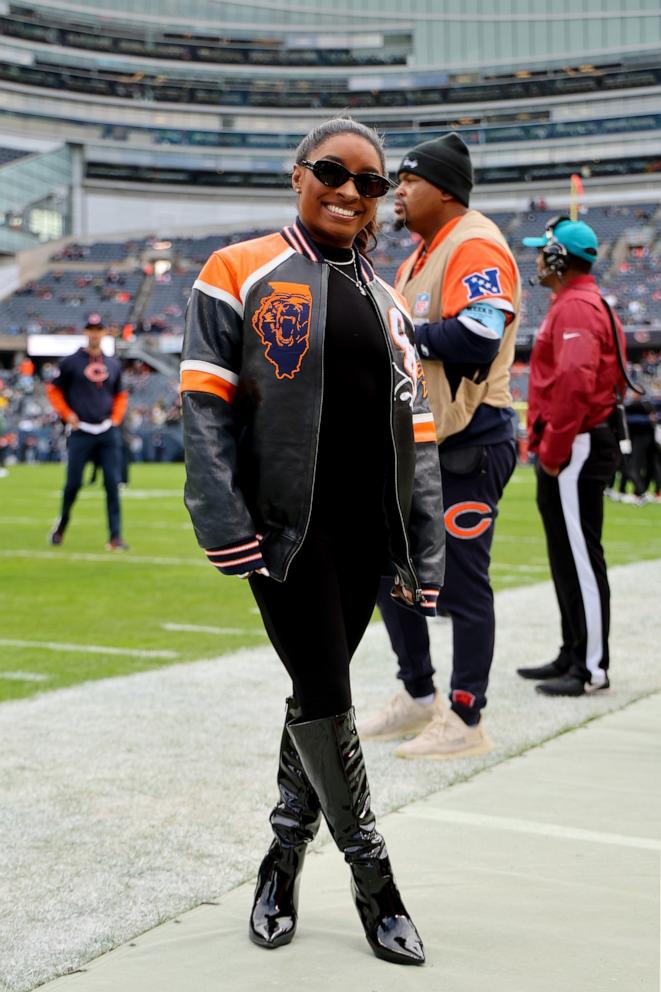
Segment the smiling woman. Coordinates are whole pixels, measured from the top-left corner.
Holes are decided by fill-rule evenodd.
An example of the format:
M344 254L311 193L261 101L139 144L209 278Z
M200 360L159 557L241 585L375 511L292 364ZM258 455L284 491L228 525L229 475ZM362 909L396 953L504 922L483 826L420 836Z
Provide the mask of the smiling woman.
M391 184L386 175L385 158L382 144L376 132L356 122L335 118L310 132L297 148L296 161L292 175L292 186L299 195L299 216L311 235L323 244L352 249L355 240L357 249L364 252L376 228L377 199L388 192ZM316 161L309 161L312 154Z
M369 944L376 955L394 963L423 964L423 945L397 891L383 838L375 829L364 763L354 723L348 666L373 613L381 574L392 560L411 607L433 615L444 568L440 478L432 419L418 377L411 319L402 298L375 276L365 253L376 228L377 202L390 188L380 136L353 120L338 117L312 130L296 151L291 187L298 196L298 218L280 232L222 249L210 257L194 286L188 309L182 368L187 479L186 501L199 542L212 565L223 575L247 576L267 632L293 683L280 748L278 782L280 800L270 816L275 838L260 868L249 932L254 943L270 949L290 942L296 930L298 881L308 842L315 836L322 814L352 871L356 903Z

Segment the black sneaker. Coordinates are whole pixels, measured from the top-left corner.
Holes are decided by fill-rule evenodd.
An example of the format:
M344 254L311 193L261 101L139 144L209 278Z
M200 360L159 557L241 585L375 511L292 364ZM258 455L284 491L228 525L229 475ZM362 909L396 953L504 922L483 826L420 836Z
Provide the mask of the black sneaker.
M551 679L555 679L566 674L570 666L561 664L557 659L541 666L533 667L525 667L517 669L517 674L525 679L540 681L545 681Z
M604 681L598 684L583 681L582 677L568 673L560 677L549 680L535 687L536 691L542 694L550 696L570 696L575 697L602 691L609 689L610 685L607 675L604 676Z
M62 544L64 539L64 531L57 525L49 534L48 540L50 544L54 546L58 546Z

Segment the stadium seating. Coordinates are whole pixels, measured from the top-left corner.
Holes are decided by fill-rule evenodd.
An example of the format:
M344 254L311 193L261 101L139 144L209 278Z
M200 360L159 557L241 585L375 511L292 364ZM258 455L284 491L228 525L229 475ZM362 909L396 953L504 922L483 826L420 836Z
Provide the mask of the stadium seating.
M126 272L109 269L104 271L54 271L36 281L27 283L3 304L2 331L9 334L28 333L73 332L79 329L88 313L93 311L98 313L107 325L121 325L129 320L136 294L142 282L142 272Z
M31 153L22 150L11 148L0 147L0 167L9 163L17 160L26 156Z
M51 257L54 268L40 279L24 286L6 301L0 331L11 334L74 331L89 310L98 311L106 322L120 327L130 321L138 334L182 334L187 296L200 268L213 251L235 241L258 236L265 232L254 229L229 234L162 238L148 237L126 241L67 244ZM596 229L601 240L600 259L594 271L625 324L652 324L661 322L661 276L654 244L657 233L657 205L648 201L635 204L591 207L585 217ZM535 272L535 254L520 245L524 237L540 234L557 211L531 204L530 210L517 213L512 211L488 212L508 238L519 263L523 287L522 326L533 331L541 323L548 302L544 293L528 285ZM398 268L415 243L407 231L394 232L388 223L383 225L371 260L384 280L393 282ZM168 272L154 276L152 266L157 258L166 258L171 266ZM57 264L66 264L66 269L58 270Z
M196 237L150 237L118 242L70 243L51 257L52 269L42 277L23 286L4 303L0 333L70 333L79 329L90 310L100 313L105 322L120 328L128 322L135 328L135 341L156 342L170 336L182 335L188 294L203 262L215 249L265 232L254 230ZM638 345L645 345L645 327L661 327L661 273L655 247L659 217L656 204L643 202L634 204L590 207L586 217L600 235L602 249L597 274L604 291L626 326L635 328ZM36 376L22 376L18 370L0 371L0 460L6 456L27 460L49 460L62 458L63 442L58 421L44 397L43 386L55 367L47 361ZM137 361L130 361L124 374L131 399L124 432L134 460L170 459L182 457L176 374L164 375ZM502 211L489 214L508 237L518 260L522 278L521 342L531 341L548 307L548 294L527 282L535 272L535 253L521 247L521 238L540 233L555 212L533 203L523 212ZM388 223L383 225L371 260L382 277L392 283L399 265L414 248L415 241L407 230L395 232ZM661 393L661 353L651 350L633 366L633 374ZM527 395L527 366L518 362L511 377L515 402L525 403ZM154 262L165 258L171 267L156 275ZM530 343L519 348L520 355L529 353Z

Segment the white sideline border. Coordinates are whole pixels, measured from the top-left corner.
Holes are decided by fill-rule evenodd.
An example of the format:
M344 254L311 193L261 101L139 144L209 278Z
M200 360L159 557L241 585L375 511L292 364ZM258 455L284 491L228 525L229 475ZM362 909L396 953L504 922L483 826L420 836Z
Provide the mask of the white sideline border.
M399 814L409 817L472 827L485 828L557 839L619 846L643 850L649 850L661 853L661 840L564 827L553 824L521 819L474 813L465 811L424 807L418 803L398 810Z
M164 557L137 555L131 552L121 553L109 551L103 554L99 553L56 551L37 551L26 549L0 550L0 558L14 558L69 561L85 561L103 563L114 563L119 562L140 565L144 564L182 567L209 568L208 560L204 559L177 557Z
M165 649L139 649L121 648L110 646L41 641L35 641L24 639L0 638L0 646L22 649L36 649L53 651L120 656L128 656L168 660L175 660L180 657L179 653L173 650Z
M258 628L243 628L221 627L168 622L161 624L161 628L165 631L207 634L224 635L253 636L266 637L265 630Z

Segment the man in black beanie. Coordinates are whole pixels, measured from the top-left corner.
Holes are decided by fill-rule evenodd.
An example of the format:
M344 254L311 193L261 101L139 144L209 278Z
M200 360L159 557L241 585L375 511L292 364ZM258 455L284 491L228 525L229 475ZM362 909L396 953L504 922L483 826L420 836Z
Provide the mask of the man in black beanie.
M392 599L390 578L383 581L379 604L398 662L404 688L378 713L360 724L361 737L389 740L418 734L395 750L399 757L445 759L488 753L493 747L481 720L494 646L495 622L489 566L498 502L515 466L515 448L508 372L513 359L521 291L518 269L504 237L494 223L468 205L474 178L468 148L455 132L413 147L400 164L395 210L396 225L419 235L422 242L400 268L394 285L408 301L416 326L416 337L434 415L443 479L447 541L445 585L438 600L438 610L450 616L453 627L453 663L448 710L435 690L426 620Z

